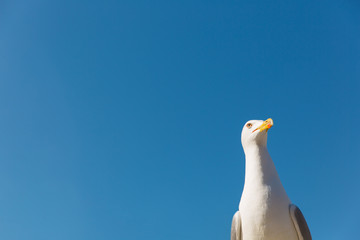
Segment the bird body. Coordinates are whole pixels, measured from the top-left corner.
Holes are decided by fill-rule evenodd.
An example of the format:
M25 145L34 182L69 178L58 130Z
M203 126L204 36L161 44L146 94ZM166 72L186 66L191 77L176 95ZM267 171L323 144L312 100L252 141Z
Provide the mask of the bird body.
M239 210L234 216L231 240L310 240L311 236L305 221L298 220L294 215L302 217L302 214L292 214L290 210L291 206L291 202L281 182L273 162L267 149L267 131L273 124L272 119L265 121L253 120L248 122L244 127L242 135L242 142L246 157L245 182L243 191L239 206ZM305 222L306 227L300 223ZM299 208L293 205L295 210Z
M247 231L243 231L243 239L289 240L298 239L289 214L289 206L291 203L281 183L272 160L266 148L256 148L246 155L246 168L245 183L243 192L239 206L243 229L247 229Z

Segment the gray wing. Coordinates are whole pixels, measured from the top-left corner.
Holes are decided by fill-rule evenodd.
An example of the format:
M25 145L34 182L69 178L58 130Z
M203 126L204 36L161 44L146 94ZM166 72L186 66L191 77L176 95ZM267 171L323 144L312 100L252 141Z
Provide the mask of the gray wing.
M241 220L240 213L238 210L234 215L233 217L231 229L231 240L240 240L242 239L241 224Z
M302 213L299 208L295 205L291 204L290 207L290 215L297 233L298 235L299 240L312 240L311 234L305 219Z

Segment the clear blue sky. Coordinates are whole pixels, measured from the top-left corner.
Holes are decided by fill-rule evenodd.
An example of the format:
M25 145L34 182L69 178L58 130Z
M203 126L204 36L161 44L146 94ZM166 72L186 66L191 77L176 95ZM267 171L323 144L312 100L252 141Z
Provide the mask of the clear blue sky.
M359 128L360 112L360 4L356 1L235 1L72 1L36 1L14 0L0 2L0 238L13 240L72 239L170 240L229 239L232 216L237 209L244 182L244 156L240 141L240 131L247 120L273 118L275 125L269 132L269 149L290 199L303 210L315 240L355 239L358 235L360 191L359 182L360 154Z

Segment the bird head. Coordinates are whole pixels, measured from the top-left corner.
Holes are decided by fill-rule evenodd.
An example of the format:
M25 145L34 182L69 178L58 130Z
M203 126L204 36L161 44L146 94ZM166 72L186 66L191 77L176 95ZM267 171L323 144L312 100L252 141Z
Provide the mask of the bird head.
M270 118L264 121L262 120L251 120L246 123L243 128L241 136L241 140L244 150L253 146L262 146L266 147L267 141L267 132L273 125L273 120Z

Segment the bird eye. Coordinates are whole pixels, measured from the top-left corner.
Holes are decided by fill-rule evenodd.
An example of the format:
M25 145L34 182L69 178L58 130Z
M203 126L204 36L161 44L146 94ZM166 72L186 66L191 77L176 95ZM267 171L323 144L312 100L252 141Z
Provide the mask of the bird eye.
M247 128L251 128L253 126L251 125L253 124L250 123L246 124L246 126Z

